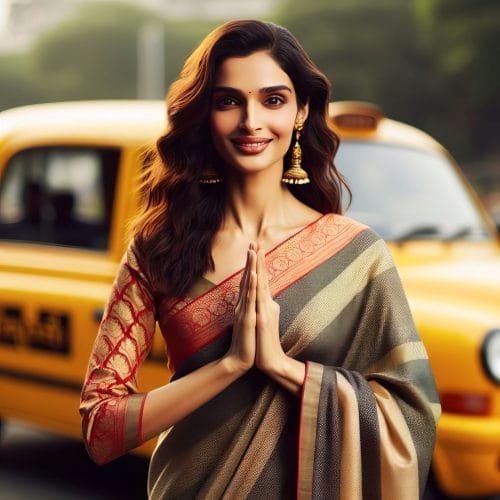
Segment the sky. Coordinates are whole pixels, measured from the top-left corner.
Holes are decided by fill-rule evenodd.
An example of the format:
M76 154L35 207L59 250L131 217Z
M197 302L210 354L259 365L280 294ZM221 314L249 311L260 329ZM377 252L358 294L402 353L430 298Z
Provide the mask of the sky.
M7 11L8 5L8 0L0 0L0 28L3 28L6 18Z

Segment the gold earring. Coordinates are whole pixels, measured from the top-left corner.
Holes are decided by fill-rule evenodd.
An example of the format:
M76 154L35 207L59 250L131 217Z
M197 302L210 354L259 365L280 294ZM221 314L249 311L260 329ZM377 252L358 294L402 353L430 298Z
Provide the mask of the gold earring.
M202 184L215 184L222 183L223 179L217 171L212 167L207 167L209 168L204 169L198 181Z
M295 143L292 150L292 154L291 165L289 169L285 171L282 178L282 182L289 184L306 184L310 182L307 172L301 167L302 151L299 143L299 139L303 128L303 123L297 123L295 126Z

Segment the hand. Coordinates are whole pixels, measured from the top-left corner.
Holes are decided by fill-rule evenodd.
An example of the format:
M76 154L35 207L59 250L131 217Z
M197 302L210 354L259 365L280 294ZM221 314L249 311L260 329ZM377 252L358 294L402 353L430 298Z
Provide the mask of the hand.
M257 283L256 264L257 258L254 244L251 244L247 254L247 259L244 271L240 285L239 297L235 309L235 315L231 345L226 355L226 357L234 363L236 370L245 372L250 369L255 363L256 344L256 305Z
M257 276L257 293L256 304L257 308L256 329L256 356L255 363L258 368L272 376L280 372L283 365L286 361L287 357L283 350L280 342L279 327L280 305L273 300L269 286L265 262L265 254L261 244L257 251L257 262L256 266Z

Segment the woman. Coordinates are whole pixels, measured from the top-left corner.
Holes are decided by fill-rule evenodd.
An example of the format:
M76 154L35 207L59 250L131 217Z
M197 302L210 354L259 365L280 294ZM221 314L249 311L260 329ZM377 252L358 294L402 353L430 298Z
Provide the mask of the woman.
M401 284L385 244L369 228L340 215L342 179L332 162L339 141L328 125L329 83L286 29L260 21L232 21L214 30L191 56L167 97L169 129L157 142L159 157L146 180L146 203L114 285L90 362L81 405L85 441L92 457L101 464L155 436L161 435L151 460L148 486L150 498L416 498L422 493L432 453L439 405L425 350L415 330ZM166 340L170 367L174 373L171 383L144 394L136 393L136 372L149 349L157 321Z

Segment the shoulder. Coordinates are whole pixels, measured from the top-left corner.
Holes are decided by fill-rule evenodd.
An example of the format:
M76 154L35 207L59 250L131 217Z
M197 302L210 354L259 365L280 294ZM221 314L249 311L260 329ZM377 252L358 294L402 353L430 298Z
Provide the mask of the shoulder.
M123 255L120 267L121 267L121 273L129 276L142 288L147 290L150 295L154 295L150 282L144 270L142 255L134 238L130 240L130 241Z
M324 215L318 222L318 230L331 236L329 239L331 245L341 245L346 251L362 256L369 261L378 260L392 260L391 254L383 238L369 226L347 216L339 214L330 213Z
M141 253L134 237L129 242L127 247L123 258L129 266L136 270L140 270L141 266Z
M359 235L369 235L374 239L380 239L380 237L367 225L344 215L333 213L326 213L321 218L316 221L317 230L321 231L327 234L348 235L354 238Z
M369 228L370 227L343 214L331 213L326 213L322 218L327 225L334 226L341 228L345 228L354 229L361 231Z

